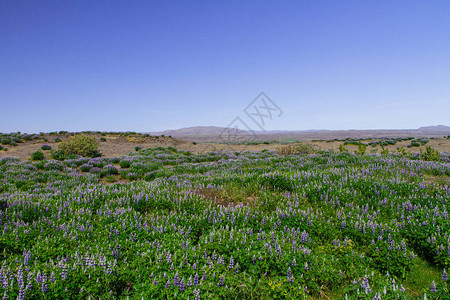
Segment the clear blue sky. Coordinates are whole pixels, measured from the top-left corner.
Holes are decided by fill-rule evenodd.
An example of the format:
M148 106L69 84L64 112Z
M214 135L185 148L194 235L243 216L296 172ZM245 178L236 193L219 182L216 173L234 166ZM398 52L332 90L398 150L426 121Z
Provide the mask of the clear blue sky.
M282 116L267 123L266 129L319 129L414 128L425 125L450 124L450 2L444 1L117 1L40 1L2 0L0 7L0 132L22 131L27 132L70 130L153 131L200 125L227 126L237 115L246 121L243 109L262 91L266 92L284 112Z

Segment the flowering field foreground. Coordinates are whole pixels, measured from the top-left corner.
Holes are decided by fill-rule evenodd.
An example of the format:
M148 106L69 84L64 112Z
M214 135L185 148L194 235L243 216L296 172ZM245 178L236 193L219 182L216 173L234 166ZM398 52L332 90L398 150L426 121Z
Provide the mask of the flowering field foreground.
M60 161L21 162L13 158L0 159L0 297L12 299L114 299L119 298L142 299L310 299L412 299L425 296L429 299L448 299L449 288L447 273L450 261L449 185L450 167L448 156L435 163L396 156L363 155L326 153L309 155L281 156L268 151L239 153L216 152L196 155L167 148L154 148L140 151L130 156L118 158L82 158Z

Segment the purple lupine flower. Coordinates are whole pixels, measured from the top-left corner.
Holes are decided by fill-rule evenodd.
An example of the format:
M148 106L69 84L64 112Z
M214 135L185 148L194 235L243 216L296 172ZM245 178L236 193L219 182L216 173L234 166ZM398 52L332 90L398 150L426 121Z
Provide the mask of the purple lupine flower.
M288 281L292 283L294 278L292 275L290 267L289 267L287 271L287 279L290 280Z
M165 284L166 289L169 289L170 287L170 280L167 280L166 285Z
M182 278L180 283L179 290L181 292L182 292L186 289L185 288L184 278Z
M444 268L442 275L442 279L443 281L447 281L448 280L448 276L445 269Z
M309 270L309 267L307 262L305 262L304 270Z
M430 291L435 293L436 292L437 292L436 286L434 280L433 280L430 286Z
M194 280L193 285L196 286L198 285L199 281L198 274L196 273L194 277Z
M156 277L153 282L154 287L155 286L159 284L158 283L156 279Z
M234 261L232 256L231 255L229 262L229 269L232 269L234 266Z
M198 289L194 290L193 292L195 296L194 300L200 300L200 290Z
M60 275L64 281L67 277L67 269L65 264L61 261L59 263L59 267L61 270Z
M53 282L55 281L55 276L54 272L52 272L49 280Z
M25 289L23 283L23 281L21 285L20 283L18 295L17 299L20 300L26 299L25 298Z
M305 231L303 231L301 235L301 243L305 243L306 242L308 237L308 233Z
M178 271L177 271L174 277L173 283L174 281L174 286L179 286L179 280Z
M220 280L218 284L217 283L217 287L218 285L219 287L224 285L225 283L225 275L224 273L221 277L220 275Z
M48 283L44 282L43 281L41 289L42 293L46 293L47 291L47 284Z

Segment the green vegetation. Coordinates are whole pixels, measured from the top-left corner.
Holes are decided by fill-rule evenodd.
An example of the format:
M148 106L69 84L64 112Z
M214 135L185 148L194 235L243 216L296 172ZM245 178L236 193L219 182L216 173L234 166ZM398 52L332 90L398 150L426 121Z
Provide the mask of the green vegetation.
M85 157L96 157L101 155L98 151L98 143L95 138L90 136L84 135L75 135L72 139L66 140L60 143L58 147L65 155L77 155Z
M43 160L44 158L44 154L40 151L36 151L31 154L31 160L36 161Z
M450 156L428 146L419 154L408 154L403 147L392 153L382 146L381 153L366 154L367 143L360 143L355 153L350 153L341 143L340 152L318 151L307 142L282 145L279 151L243 152L217 151L199 154L170 147L136 149L127 156L114 158L90 157L63 149L51 150L52 160L46 160L40 150L41 160L21 161L11 157L0 158L0 295L13 299L328 299L424 299L447 299L449 294L450 242L449 194ZM91 141L81 138L83 142L72 146L92 145ZM61 143L73 142L83 136L76 135Z

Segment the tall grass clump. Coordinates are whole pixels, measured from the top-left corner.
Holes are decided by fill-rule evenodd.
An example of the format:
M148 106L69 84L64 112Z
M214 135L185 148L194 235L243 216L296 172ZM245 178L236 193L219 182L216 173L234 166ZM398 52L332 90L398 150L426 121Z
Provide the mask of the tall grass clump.
M276 150L277 153L281 155L303 154L312 154L317 152L313 145L306 143L294 143L296 144L291 144L283 146L278 147Z

